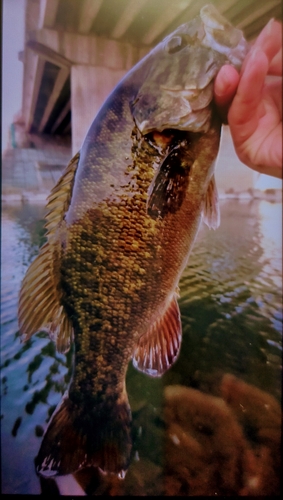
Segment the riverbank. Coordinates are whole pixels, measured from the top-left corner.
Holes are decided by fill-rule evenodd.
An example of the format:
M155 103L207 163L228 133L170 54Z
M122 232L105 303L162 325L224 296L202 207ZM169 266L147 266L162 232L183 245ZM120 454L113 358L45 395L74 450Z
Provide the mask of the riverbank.
M3 152L2 165L2 203L10 204L13 203L37 203L44 204L49 193L60 177L72 157L71 148L71 143L69 138L64 139L60 138L40 137L35 135L31 137L29 144L24 148L18 147L14 148L10 148ZM244 190L240 184L233 188L223 188L216 179L220 199L264 199L273 202L282 202L282 189L263 189L249 188Z

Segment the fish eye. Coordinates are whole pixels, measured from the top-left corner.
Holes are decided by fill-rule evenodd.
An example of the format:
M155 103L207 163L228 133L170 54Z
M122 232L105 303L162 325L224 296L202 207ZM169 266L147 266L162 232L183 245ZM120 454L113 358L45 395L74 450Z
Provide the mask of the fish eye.
M179 36L175 36L168 41L166 48L168 52L168 53L172 54L179 51L184 48L187 44L185 38L181 36L177 35Z

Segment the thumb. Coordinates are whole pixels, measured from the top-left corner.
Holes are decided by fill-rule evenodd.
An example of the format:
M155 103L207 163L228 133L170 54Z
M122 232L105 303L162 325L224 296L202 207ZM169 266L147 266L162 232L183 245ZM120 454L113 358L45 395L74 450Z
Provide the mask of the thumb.
M217 74L214 85L214 101L216 105L218 111L223 121L227 124L227 115L229 107L235 95L239 81L239 75L236 69L232 66L228 65L224 65Z

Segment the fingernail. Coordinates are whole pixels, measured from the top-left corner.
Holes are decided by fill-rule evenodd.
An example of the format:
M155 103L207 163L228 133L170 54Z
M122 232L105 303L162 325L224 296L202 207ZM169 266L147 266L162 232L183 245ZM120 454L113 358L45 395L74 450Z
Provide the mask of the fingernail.
M274 22L274 18L271 18L267 24L266 24L265 28L267 33L270 34L271 34L272 30L272 26Z
M223 80L221 80L217 85L217 89L216 94L220 97L226 93L226 90L227 86Z
M225 65L224 67L222 67L221 78L218 82L217 85L217 95L221 97L221 96L226 95L227 91L229 90L230 82L229 78L226 74L225 69Z
M258 53L261 51L259 47L256 46L252 48L250 52L250 62L254 61L257 57Z

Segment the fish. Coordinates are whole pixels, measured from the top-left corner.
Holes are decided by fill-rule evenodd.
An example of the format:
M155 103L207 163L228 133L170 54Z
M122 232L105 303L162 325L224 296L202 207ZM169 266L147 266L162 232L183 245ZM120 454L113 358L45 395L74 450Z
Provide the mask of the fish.
M72 379L67 390L48 423L35 463L36 473L46 477L75 473L85 467L94 466L104 473L124 477L131 461L132 445L132 418L125 380L130 360L136 369L152 377L161 377L178 358L182 339L182 327L178 299L179 293L178 282L187 263L202 220L211 228L216 229L220 222L219 207L214 171L221 133L221 121L213 105L213 81L220 68L227 63L239 69L248 51L248 45L241 30L235 28L211 5L205 5L197 17L181 26L165 38L126 74L106 100L91 124L80 150L71 161L48 197L46 208L46 241L24 276L19 296L19 330L24 341L40 330L48 332L59 352L67 352L74 344L74 362Z

